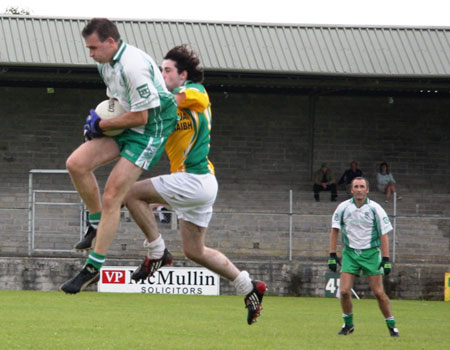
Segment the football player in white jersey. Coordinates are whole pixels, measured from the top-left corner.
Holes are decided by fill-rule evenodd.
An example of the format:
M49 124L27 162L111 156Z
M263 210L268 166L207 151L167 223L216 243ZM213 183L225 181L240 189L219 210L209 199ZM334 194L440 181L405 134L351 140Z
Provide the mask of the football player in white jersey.
M361 271L364 276L368 276L370 287L378 301L380 309L385 318L386 324L391 336L398 337L399 333L391 309L390 301L384 290L382 276L389 274L392 267L389 261L389 243L387 234L393 229L387 214L381 206L367 197L369 190L369 183L364 177L356 177L351 184L352 198L340 203L333 214L330 238L330 254L328 262L330 270L335 272L340 261L336 253L339 230L342 234L343 252L340 282L340 299L343 312L344 324L338 335L348 335L354 331L353 314L353 307L351 293L355 277L360 275Z
M80 145L67 159L66 165L74 185L88 209L90 226L83 240L76 245L76 249L91 249L92 236L96 237L95 244L82 270L74 277L63 284L60 288L64 292L73 294L84 290L88 285L98 281L100 268L105 261L106 254L119 226L121 204L127 192L140 176L143 170L150 170L159 160L167 140L177 124L177 108L174 96L167 90L162 74L152 58L141 50L125 43L121 38L116 25L106 18L94 18L83 28L82 35L91 57L97 62L99 72L107 88L107 97L118 100L126 112L114 119L102 120L95 110L91 110L84 126L85 137L88 141ZM108 177L102 199L94 172L96 168L112 161L117 161ZM121 134L111 137L103 135L106 130L125 129ZM83 246L85 242L89 242L87 246Z

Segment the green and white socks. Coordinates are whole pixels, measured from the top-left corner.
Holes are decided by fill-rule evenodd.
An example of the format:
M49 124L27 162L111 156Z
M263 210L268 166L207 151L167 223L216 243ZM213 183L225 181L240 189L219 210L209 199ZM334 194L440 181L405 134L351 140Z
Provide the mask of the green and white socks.
M387 327L390 328L396 328L396 322L393 316L389 317L385 319Z
M353 313L349 313L351 314L342 314L342 316L344 320L345 325L348 326L353 326Z
M85 265L91 264L93 266L98 270L100 270L105 261L106 257L106 255L102 255L97 253L93 251L91 251Z
M89 213L88 216L88 220L91 226L97 229L100 221L101 216L101 212L96 212L98 213Z
M343 319L346 326L353 326L353 313L349 314L342 314ZM385 319L387 327L390 328L396 328L396 322L393 316L392 316Z

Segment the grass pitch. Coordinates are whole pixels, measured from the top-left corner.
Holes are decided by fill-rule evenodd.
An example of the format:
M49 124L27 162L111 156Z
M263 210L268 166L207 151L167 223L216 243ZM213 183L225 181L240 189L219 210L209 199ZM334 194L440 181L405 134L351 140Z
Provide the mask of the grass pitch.
M375 299L354 300L355 333L348 336L336 336L342 322L339 300L330 298L299 298L266 296L263 303L264 309L256 325L248 326L242 296L193 296L138 294L121 294L86 292L75 295L66 295L60 292L16 291L0 291L0 350L18 349L51 350L152 349L164 350L173 349L232 349L281 349L285 350L298 349L421 349L446 349L450 347L450 303L431 301L417 301L391 300L401 338L390 337Z

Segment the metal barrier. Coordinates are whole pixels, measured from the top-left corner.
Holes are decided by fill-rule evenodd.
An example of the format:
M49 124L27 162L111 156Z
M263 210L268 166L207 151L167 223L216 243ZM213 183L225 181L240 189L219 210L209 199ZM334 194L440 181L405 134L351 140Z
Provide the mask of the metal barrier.
M37 205L73 206L79 206L79 230L80 238L81 240L86 227L86 208L82 200L78 202L44 202L36 201L36 194L41 193L78 194L78 192L74 190L41 190L33 188L33 175L38 174L68 174L68 170L36 169L32 169L29 173L29 208L28 230L29 234L28 253L30 255L34 252L72 252L72 249L42 249L36 248L35 215ZM293 217L301 217L312 216L305 214L295 214L293 211L293 190L289 190L289 211L286 213L271 213L268 215L287 215L289 219L289 261L292 261L293 231ZM396 218L397 200L394 193L394 206L393 225L394 229L393 234L393 262L395 262L396 242ZM171 212L173 216L172 225L172 229L177 229L176 213ZM332 214L322 215L313 215L316 216L329 216Z
M59 206L74 206L79 207L79 230L80 240L83 236L87 225L86 216L87 218L87 209L84 203L81 199L77 202L54 202L36 201L36 195L40 193L70 194L74 194L78 195L78 192L74 190L50 190L34 189L33 180L34 175L43 174L65 174L69 174L67 170L43 169L32 169L29 173L28 213L28 255L30 255L34 252L73 252L73 249L42 249L36 247L36 236L35 227L36 215L35 217L36 210L36 206L42 205ZM177 229L177 220L176 213L172 211L168 211L172 216L171 225L171 229ZM121 212L125 214L125 218L129 221L129 214L128 210L122 210Z
M34 169L29 171L29 194L28 217L28 254L30 255L34 252L72 252L72 249L41 249L36 247L36 233L35 229L36 213L36 207L41 205L60 206L74 206L79 208L79 234L81 240L87 224L86 219L87 210L82 200L75 202L59 202L37 201L35 196L40 193L79 194L74 190L62 190L38 189L34 188L33 177L38 174L68 174L68 170L50 170ZM215 215L227 214L240 215L266 215L283 217L288 218L288 240L287 244L289 249L288 257L291 262L293 259L293 240L294 234L293 229L294 219L301 217L331 217L331 213L327 214L306 214L294 213L293 209L294 207L293 190L289 190L289 207L288 211L275 213L275 212L268 213L229 211L216 211ZM397 219L404 219L410 217L397 215L397 198L394 193L393 212L390 216L393 225L392 240L392 261L396 263L397 247ZM171 227L172 231L177 229L177 221L176 214L172 211L168 211L172 214ZM422 216L417 218L421 218L445 220L449 220L449 217L439 216ZM128 210L123 210L126 220L130 222Z
M42 202L36 201L36 193L44 193L77 194L77 191L59 190L41 190L33 188L33 175L38 174L68 174L68 170L31 169L29 175L28 212L28 255L30 255L34 252L70 252L73 250L65 249L42 249L36 248L35 216L36 206L41 205L70 206L78 206L80 210L79 219L79 224L80 240L83 234L86 224L84 219L86 210L84 203L80 200L79 202Z

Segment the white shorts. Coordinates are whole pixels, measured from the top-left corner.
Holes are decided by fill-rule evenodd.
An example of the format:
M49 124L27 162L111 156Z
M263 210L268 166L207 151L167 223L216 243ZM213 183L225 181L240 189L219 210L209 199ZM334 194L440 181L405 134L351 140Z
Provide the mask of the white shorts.
M178 172L167 175L163 175L151 178L151 180L157 192L160 194L176 213L179 218L201 227L207 227L212 217L214 203L217 195L218 185L216 178L213 174L195 174L183 172Z

